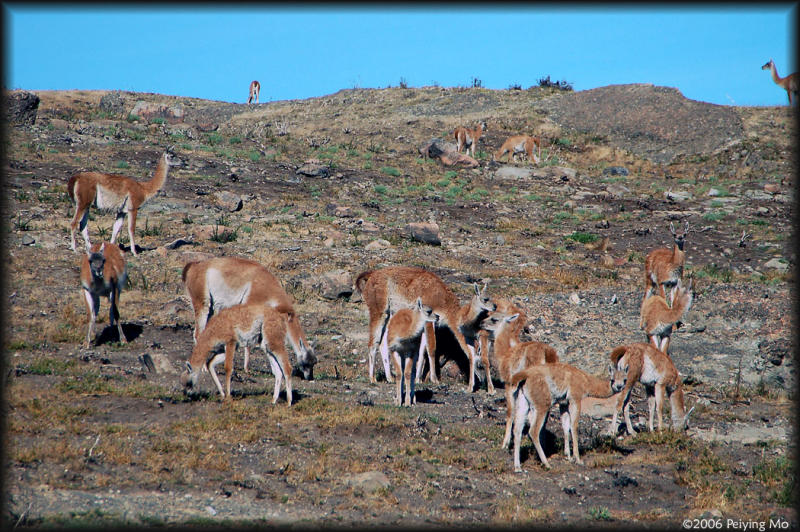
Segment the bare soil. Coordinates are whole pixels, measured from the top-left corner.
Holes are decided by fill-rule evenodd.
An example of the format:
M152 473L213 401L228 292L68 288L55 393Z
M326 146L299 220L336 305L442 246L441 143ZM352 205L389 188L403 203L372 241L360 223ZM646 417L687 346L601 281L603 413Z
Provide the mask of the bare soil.
M574 93L536 88L523 91L431 87L345 90L322 98L248 105L148 94L81 91L43 92L35 125L8 127L6 170L6 483L3 518L18 526L207 524L420 525L472 526L509 524L680 527L683 519L699 517L796 523L795 495L793 306L794 120L790 109L724 107L686 100L676 89L630 84ZM528 438L523 445L523 474L514 474L510 452L500 448L505 412L503 394L487 395L484 372L475 392L465 390L464 361L442 336L442 385L421 384L414 408L393 407L394 385L366 379L366 308L349 286L364 269L400 264L429 267L465 302L474 282L488 281L491 295L514 299L530 316L527 338L551 343L564 361L605 377L609 351L618 345L645 340L638 326L645 254L656 247L672 245L668 224L689 222L686 275L695 278L696 301L670 347L693 411L687 433L647 432L644 391L636 388L633 409L637 436L605 436L609 415L581 416L580 444L585 466L566 461L555 407L542 438L554 469L544 471ZM179 277L186 261L221 255L249 256L269 266L291 294L319 360L313 381L294 380L295 405L271 404L272 377L266 360L256 354L248 374L236 360L233 402L221 403L209 376L201 377L199 394L185 396L177 378L192 348L193 316ZM97 169L149 180L158 158L168 144L183 163L139 213L136 257L122 232L129 282L119 307L128 344L118 344L102 301L98 336L88 349L81 347L87 324L78 278L78 255L68 248L72 209L65 183L74 172ZM450 140L453 127L482 120L490 127L478 146L479 169L447 168L419 157L418 148L435 136ZM542 164L493 162L490 155L509 135L539 134L546 140ZM436 221L442 244L434 247L408 238L408 222ZM88 227L93 239L109 238L113 216L95 213ZM147 117L129 115L139 101L183 111ZM296 171L308 162L325 172L316 178ZM235 211L224 191L243 201ZM591 249L608 236L608 250Z

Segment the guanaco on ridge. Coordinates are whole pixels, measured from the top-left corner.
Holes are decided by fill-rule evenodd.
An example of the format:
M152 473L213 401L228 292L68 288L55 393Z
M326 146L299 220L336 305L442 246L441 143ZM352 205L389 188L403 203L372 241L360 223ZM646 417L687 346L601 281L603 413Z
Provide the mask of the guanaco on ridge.
M75 212L70 225L71 233L71 249L76 252L75 232L79 225L87 246L91 245L88 232L89 207L94 202L99 210L116 212L110 243L114 244L126 216L128 217L128 231L131 252L137 256L136 246L134 237L137 213L142 204L156 194L163 186L166 181L169 167L181 164L173 157L171 147L161 156L151 181L139 182L127 176L96 172L84 172L73 175L66 184L69 196L75 203Z
M653 250L645 257L645 298L654 292L667 300L670 306L673 302L677 283L681 279L685 262L685 254L684 250L685 238L689 231L689 223L687 219L682 233L677 233L672 221L669 226L674 242L673 249L665 248L660 248ZM667 287L671 294L667 297Z
M375 270L365 271L358 275L354 283L355 287L362 295L369 312L368 354L370 382L376 383L374 371L375 355L381 343L388 320L395 309L412 307L417 297L421 297L423 304L432 308L440 317L437 327L448 327L470 362L469 391L474 390L475 366L474 347L468 345L460 326L464 318L458 316L461 309L458 298L453 293L436 274L419 267L393 266ZM436 342L433 324L428 324L426 328L426 347L431 369L431 381L437 382ZM381 352L387 382L393 382L387 353ZM392 289L388 289L390 278Z
M260 84L257 80L253 80L250 84L249 89L249 95L247 103L249 104L254 101L258 104L259 102Z
M615 393L622 391L612 419L610 428L612 435L617 433L618 412L622 407L627 434L632 435L634 431L630 418L630 395L634 385L640 381L646 389L649 411L648 428L652 433L654 412L657 413L658 430L662 430L662 409L665 392L670 401L672 426L674 430L688 429L688 418L691 411L687 412L685 410L682 382L677 369L668 355L648 343L635 343L616 347L609 355L614 368L611 385Z
M588 397L608 398L614 394L610 381L592 376L573 366L562 363L549 363L529 367L513 375L510 384L513 394L514 472L521 472L520 457L520 445L526 418L530 426L530 434L539 457L545 468L551 469L540 443L540 433L546 419L550 407L557 402L560 408L562 429L564 434L565 456L579 464L583 464L579 454L578 437L578 425L581 409L581 401ZM573 456L570 455L570 434L572 439ZM614 368L608 368L613 373Z
M127 277L126 263L118 245L102 242L87 247L87 251L81 260L81 289L86 302L89 321L89 325L84 345L88 348L91 340L99 309L100 297L107 297L109 301L109 322L112 327L116 322L120 343L127 343L119 319L118 305L120 293L125 285Z
M524 135L516 135L508 138L494 154L492 159L499 161L507 152L512 160L516 160L516 157L521 154L526 154L531 161L538 164L541 156L541 141L540 137ZM537 145L537 155L534 155L533 150L534 145Z
M400 406L410 406L416 403L415 394L415 384L417 368L417 360L420 356L420 352L426 341L425 327L427 323L436 323L439 317L430 307L422 304L421 298L417 298L416 303L413 309L404 308L396 311L388 321L385 341L391 355L397 377L395 405Z
M480 324L483 330L491 332L494 339L494 358L498 370L498 374L504 385L506 405L506 424L502 447L507 448L510 444L512 430L513 388L510 383L513 375L529 367L549 363L555 363L559 361L556 350L552 347L541 342L531 341L520 343L518 338L525 321L520 319L521 312L509 315L498 312L493 312Z
M678 325L691 307L693 300L693 281L691 278L688 286L682 286L680 279L677 284L674 300L671 307L665 299L659 295L650 295L643 300L640 312L640 327L645 333L648 340L653 342L653 346L665 353L668 353L671 335L674 327Z
M454 136L457 142L457 152L461 152L463 147L466 154L471 154L472 158L475 159L475 152L477 145L479 139L485 131L489 131L485 121L481 121L476 128L472 129L462 126L457 127L454 131Z
M275 379L273 394L273 405L278 400L281 382L285 382L287 404L292 405L291 366L285 344L287 337L287 309L263 304L237 305L224 309L212 317L198 337L190 357L186 364L186 369L179 379L186 389L196 387L199 372L202 368L209 372L223 400L228 402L231 398L231 381L234 355L237 345L254 347L259 345L267 356ZM214 367L223 360L226 377L226 386L224 392ZM223 344L225 349L224 353L216 353L216 349Z
M770 70L772 79L777 85L786 90L790 106L793 102L792 97L793 94L797 95L800 85L797 73L790 74L782 78L779 76L773 60L771 58L767 63L762 66L762 70Z

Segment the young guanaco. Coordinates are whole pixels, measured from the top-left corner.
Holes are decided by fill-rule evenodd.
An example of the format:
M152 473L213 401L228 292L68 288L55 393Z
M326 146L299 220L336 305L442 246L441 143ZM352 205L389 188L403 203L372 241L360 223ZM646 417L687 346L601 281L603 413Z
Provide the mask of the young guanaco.
M75 233L79 225L87 246L91 246L88 231L89 206L94 202L99 210L116 212L110 243L114 244L125 217L128 216L128 231L131 252L137 256L136 246L134 237L137 213L142 204L156 194L163 186L166 180L169 167L180 164L172 155L171 148L168 148L159 160L153 179L145 182L139 182L127 176L96 172L84 172L73 175L66 184L69 197L75 201L75 213L70 225L72 250L76 251Z
M527 154L528 159L535 163L539 162L541 155L541 140L539 137L524 135L516 135L508 138L494 154L492 159L499 161L507 152L512 160L515 160L518 155ZM534 155L533 150L534 144L537 148L537 155Z
M119 318L118 304L120 294L126 282L127 277L126 264L118 245L102 242L87 247L87 251L81 260L81 290L85 298L89 320L89 325L84 345L89 346L99 310L100 297L107 297L110 305L109 316L110 326L117 326L120 342L127 343Z
M659 295L650 295L643 300L640 312L640 327L656 348L667 354L673 329L689 311L693 302L693 280L684 288L679 280L677 284L673 303L671 307L664 298Z
M273 394L273 405L278 400L281 382L285 381L287 404L292 405L292 395L291 366L285 344L287 337L287 313L285 308L276 308L264 303L237 305L224 309L210 319L198 337L190 357L186 364L186 370L179 379L186 389L196 387L199 370L204 369L210 373L223 400L228 402L231 398L231 383L234 356L237 345L253 347L260 346L267 356L275 379ZM224 360L226 379L225 391L216 375L215 366ZM217 349L224 345L225 349L224 353L217 353Z
M645 298L654 292L667 300L671 306L674 298L675 286L682 275L685 262L685 254L684 250L685 238L689 231L689 222L685 221L683 233L677 233L673 223L670 223L670 231L673 237L674 245L672 249L666 248L659 248L652 251L645 258ZM669 298L667 294L667 287L670 291Z
M462 148L464 148L465 152L475 158L475 151L477 146L478 140L482 135L488 129L485 121L482 121L476 128L470 129L463 126L457 127L454 131L454 136L457 142L457 152L461 152Z
M415 403L415 384L417 368L417 360L420 355L421 348L425 342L425 324L430 323L436 324L439 317L430 307L422 304L421 298L417 298L416 303L413 309L404 308L396 311L388 321L385 341L391 354L397 376L395 405L400 406L410 406Z
M634 385L639 381L645 386L649 410L648 428L652 433L654 412L657 413L658 430L662 430L662 409L665 392L670 401L672 426L674 430L688 429L688 417L692 410L686 413L685 409L682 382L676 367L668 355L648 343L635 343L617 347L609 354L614 370L612 377L611 386L615 393L622 392L614 412L610 427L612 434L616 434L619 408L622 408L627 432L630 436L635 433L630 418L630 395Z
M603 398L612 396L614 391L609 380L597 378L571 365L560 363L550 363L528 367L512 376L510 384L512 390L514 447L514 472L521 472L520 455L521 438L527 417L530 427L530 433L539 458L547 469L551 467L540 444L540 433L550 408L555 402L559 403L566 455L567 459L574 460L579 464L583 463L579 455L578 436L578 423L581 411L581 401L589 396ZM570 434L572 439L573 456L571 458L569 442Z

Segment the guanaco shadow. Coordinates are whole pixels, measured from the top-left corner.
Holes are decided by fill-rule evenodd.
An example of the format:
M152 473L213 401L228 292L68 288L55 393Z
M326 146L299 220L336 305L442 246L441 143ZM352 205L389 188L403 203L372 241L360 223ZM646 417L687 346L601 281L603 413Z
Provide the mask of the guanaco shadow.
M100 333L96 335L96 337L93 344L97 346L110 343L120 342L119 334L116 326L106 325ZM121 325L127 342L130 342L141 336L143 330L143 326L135 323L124 323Z

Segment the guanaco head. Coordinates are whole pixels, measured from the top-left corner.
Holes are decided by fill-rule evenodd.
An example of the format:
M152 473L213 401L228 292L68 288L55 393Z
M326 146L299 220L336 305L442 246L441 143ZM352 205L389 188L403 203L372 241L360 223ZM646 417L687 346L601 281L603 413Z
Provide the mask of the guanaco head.
M96 279L102 279L104 274L104 268L106 260L105 255L105 242L103 242L96 251L92 251L87 244L87 254L92 277Z
M197 382L198 376L198 371L193 369L190 362L186 361L186 370L180 375L180 384L184 387L184 391L194 388Z
M493 302L492 302L490 297L487 293L487 283L484 283L483 288L480 288L478 284L474 282L475 297L474 295L473 302L479 306L479 310L485 310L490 312L494 312L497 308L497 305Z
M304 335L298 319L294 312L288 312L286 315L288 337L296 356L299 368L305 380L313 380L313 367L317 361L313 348L308 342Z
M482 329L491 332L496 338L506 326L519 318L519 312L512 315L510 315L498 312L494 312L481 322L480 327Z
M624 358L620 358L616 366L612 364L609 365L609 369L611 385L611 388L614 393L621 391L627 384L628 366L627 359L623 357Z
M773 60L771 59L760 68L763 70L767 70L772 68L774 64Z
M440 318L439 314L435 313L432 308L422 303L421 297L418 297L415 304L415 308L421 315L424 321L427 322L438 323Z
M670 231L674 239L675 244L682 252L684 245L685 237L689 230L689 224L688 219L685 223L684 228L682 233L678 234L675 229L674 224L670 221Z
M479 127L482 133L488 131L488 127L486 122L485 121L481 121Z

